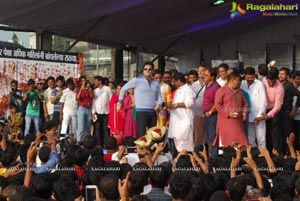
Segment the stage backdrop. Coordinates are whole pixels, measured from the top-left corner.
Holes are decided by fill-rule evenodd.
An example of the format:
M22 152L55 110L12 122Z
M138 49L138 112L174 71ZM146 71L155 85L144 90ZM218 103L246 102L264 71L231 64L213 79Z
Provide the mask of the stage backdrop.
M83 68L82 59L82 54L78 53L68 53L68 54L57 52L39 50L27 49L16 49L4 47L0 47L0 110L2 105L10 91L10 82L14 79L18 81L20 89L26 91L26 82L32 77L35 81L39 78L46 78L50 76L57 77L55 76L61 75L65 76L66 79L70 77L76 78L83 73Z

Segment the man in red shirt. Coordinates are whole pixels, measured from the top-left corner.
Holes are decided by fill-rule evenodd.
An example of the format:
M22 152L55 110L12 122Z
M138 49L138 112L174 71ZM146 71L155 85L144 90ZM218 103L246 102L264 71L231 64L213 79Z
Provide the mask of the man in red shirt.
M79 79L80 85L77 89L76 92L76 100L78 101L79 109L78 107L77 118L77 128L78 126L77 133L77 141L79 142L83 142L83 133L85 133L85 135L90 135L91 115L92 101L94 96L92 91L91 84L87 81L85 76L81 76Z

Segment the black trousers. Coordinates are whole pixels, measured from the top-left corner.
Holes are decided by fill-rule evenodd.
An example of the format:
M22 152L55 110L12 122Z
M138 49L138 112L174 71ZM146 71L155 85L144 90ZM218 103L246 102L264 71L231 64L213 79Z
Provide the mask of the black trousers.
M155 111L153 112L136 112L137 122L137 136L138 138L146 134L146 129L149 128L156 126L157 120L157 116Z
M272 149L274 148L280 153L282 152L281 145L281 135L279 131L280 125L279 127L279 122L280 118L279 117L279 113L277 113L274 117L267 120L266 121L266 142L267 148L270 153L272 153Z
M289 150L288 146L286 142L286 138L289 136L293 129L293 121L290 117L289 115L290 111L280 111L279 113L280 119L279 123L280 127L280 131L282 136L281 145L282 143L282 153L285 154L289 152Z
M95 114L97 115L97 119L94 123L94 135L96 138L96 143L97 145L101 145L103 148L104 143L106 140L110 135L110 131L108 127L108 114Z
M53 116L53 121L56 123L57 127L57 137L61 136L60 135L61 127L61 121L59 120L60 112L58 111L54 111Z
M270 153L274 147L280 154L285 154L289 152L289 151L288 147L286 143L286 139L290 134L292 131L292 120L289 116L290 111L280 111L272 118L266 121L266 126L267 134L266 132L267 147Z
M58 126L60 122L59 118L60 114L60 112L59 111L54 111L53 116L53 120Z

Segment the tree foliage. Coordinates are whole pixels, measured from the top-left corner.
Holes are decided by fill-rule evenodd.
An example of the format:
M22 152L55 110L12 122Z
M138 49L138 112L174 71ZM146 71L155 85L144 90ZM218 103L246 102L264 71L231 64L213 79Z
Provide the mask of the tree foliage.
M53 35L52 42L52 50L55 51L64 51L68 48L69 48L71 43L71 39L70 39L60 36Z

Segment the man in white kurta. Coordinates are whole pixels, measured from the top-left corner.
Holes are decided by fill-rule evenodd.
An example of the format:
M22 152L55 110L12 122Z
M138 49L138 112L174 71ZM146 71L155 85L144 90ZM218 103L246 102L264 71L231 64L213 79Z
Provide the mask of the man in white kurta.
M60 99L61 106L60 109L61 109L60 114L63 114L62 126L61 130L61 134L67 134L68 127L70 127L69 132L76 135L77 129L77 116L78 106L78 102L76 99L76 93L75 84L74 84L72 79L69 78L66 83L68 88L67 88L63 90L63 94Z
M174 140L175 145L178 152L183 151L181 150L193 151L194 148L193 135L194 124L193 117L194 119L193 110L195 94L192 90L186 83L183 73L178 73L174 75L175 84L177 88L174 98L170 106L171 110L170 117L170 122L169 127L168 136Z
M248 66L245 70L245 80L243 80L241 85L241 89L245 91L249 94L251 106L251 111L249 112L248 135L248 140L250 145L252 146L256 146L266 148L266 124L265 120L261 121L260 121L257 125L254 119L260 116L266 112L267 101L266 96L265 89L263 83L255 78L255 72L254 68ZM257 140L257 145L256 143Z

